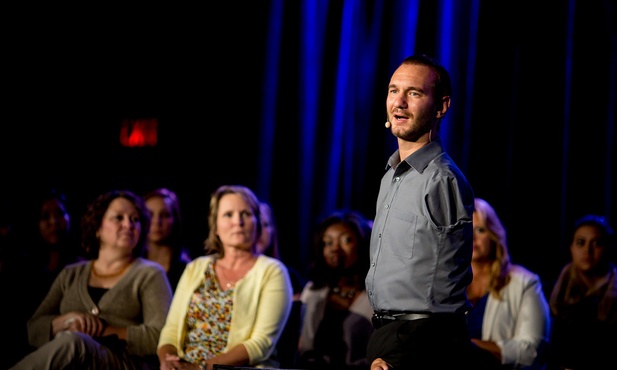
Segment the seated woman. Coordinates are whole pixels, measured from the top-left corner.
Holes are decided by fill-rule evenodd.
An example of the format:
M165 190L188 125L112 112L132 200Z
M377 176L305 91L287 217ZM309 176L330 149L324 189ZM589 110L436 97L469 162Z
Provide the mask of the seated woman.
M45 293L38 298L37 306L47 293L53 281L65 265L81 260L79 248L79 242L73 229L73 224L66 195L58 189L52 188L40 195L37 199L30 218L33 227L27 232L35 238L32 242L33 249L29 260L34 263L38 262L39 274L41 272L40 281L37 277L38 288Z
M151 223L147 239L145 257L160 264L166 270L169 281L174 291L179 279L186 265L191 259L188 249L184 247L182 215L178 198L176 193L166 188L157 188L150 191L144 195L145 204L149 211L151 216Z
M569 249L571 261L564 266L552 291L549 302L553 321L553 327L551 335L551 353L549 369L559 370L568 368L575 369L606 369L616 364L617 358L615 351L617 347L617 267L613 261L615 250L613 230L604 217L591 214L582 217L575 222Z
M324 218L319 224L315 233L313 255L313 263L307 283L301 295L303 320L299 342L299 352L298 367L305 369L336 369L340 370L361 369L370 369L366 354L366 349L373 327L371 320L373 313L364 284L369 265L369 243L371 230L370 225L362 215L353 211L337 211Z
M468 324L470 335L477 351L474 361L477 369L544 369L546 365L546 356L550 327L550 313L539 276L520 265L511 264L507 243L506 230L493 207L483 199L476 198L473 216L473 241L472 264L473 280L467 288L467 295L473 306L468 318Z
M305 282L299 271L292 266L286 264L289 273L293 291L293 299L291 312L277 345L276 352L276 357L282 368L295 368L297 359L297 346L299 338L299 329L301 326L301 306L300 295L304 286ZM261 236L257 244L257 252L283 261L279 248L278 228L274 212L269 203L262 201L260 205L261 225L262 229Z
M19 253L9 264L14 273L7 278L7 296L20 295L24 290L29 293L20 298L18 305L4 305L3 311L0 316L13 318L3 325L3 332L11 336L3 341L6 355L0 357L0 368L6 369L10 366L2 366L3 361L13 358L8 362L12 365L36 348L28 344L26 323L49 291L54 280L66 265L76 262L82 259L76 232L69 208L69 203L65 193L56 188L45 189L40 193L34 192L24 199L20 199L20 206L26 209L26 218L23 223L24 229L20 230L19 247L14 250ZM13 283L20 280L20 284Z
M27 324L29 342L38 349L23 358L11 369L138 369L150 366L157 366L156 347L161 329L169 309L172 293L170 285L162 267L141 257L149 225L149 214L141 198L127 190L118 190L99 195L89 206L82 219L82 244L89 259L65 266L53 283L50 290Z
M261 233L260 212L260 202L249 188L237 185L223 185L214 191L211 197L208 218L209 233L206 242L206 255L194 259L186 267L176 288L170 311L160 336L158 354L162 370L181 369L202 369L213 370L213 364L241 366L279 367L273 356L276 346L290 313L292 302L292 288L287 269L280 260L258 253L256 246Z

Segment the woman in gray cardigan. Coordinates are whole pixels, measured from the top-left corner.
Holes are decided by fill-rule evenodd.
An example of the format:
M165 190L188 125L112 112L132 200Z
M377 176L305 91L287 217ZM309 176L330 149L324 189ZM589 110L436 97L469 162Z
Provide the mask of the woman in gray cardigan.
M149 226L149 216L142 199L130 191L120 190L102 194L90 204L82 220L82 244L90 259L66 266L54 282L48 294L28 322L28 335L30 344L38 348L15 365L12 369L57 369L72 368L105 369L145 369L157 366L156 351L159 335L171 303L172 291L164 269L159 265L140 257Z

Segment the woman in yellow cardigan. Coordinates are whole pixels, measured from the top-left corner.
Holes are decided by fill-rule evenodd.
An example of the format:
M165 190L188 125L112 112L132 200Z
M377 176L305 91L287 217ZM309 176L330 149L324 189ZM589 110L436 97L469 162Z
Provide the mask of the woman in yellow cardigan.
M214 191L211 197L208 220L209 234L206 240L206 256L198 257L188 264L177 286L167 318L159 339L158 354L162 370L181 369L212 370L214 364L262 367L277 367L275 348L290 313L292 301L292 288L286 267L278 260L258 253L255 247L261 232L259 201L250 189L237 185L223 185Z

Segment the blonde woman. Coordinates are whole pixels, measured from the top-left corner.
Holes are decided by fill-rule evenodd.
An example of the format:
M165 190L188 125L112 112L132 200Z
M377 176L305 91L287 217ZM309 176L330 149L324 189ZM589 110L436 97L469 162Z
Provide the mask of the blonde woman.
M472 264L473 280L466 290L473 307L468 318L468 327L472 341L477 347L476 366L480 369L505 369L544 369L546 361L543 355L547 347L550 328L550 313L539 276L520 265L512 264L507 245L506 230L493 207L483 199L475 198L475 209L473 215L473 226L474 234L473 241Z
M256 250L261 231L259 200L248 187L237 185L223 185L214 191L211 197L208 219L209 232L206 242L206 255L196 258L187 265L177 285L172 304L160 337L158 352L162 370L179 369L212 370L214 364L241 366L279 367L275 357L275 348L290 313L292 302L292 289L287 269L280 260L263 255Z

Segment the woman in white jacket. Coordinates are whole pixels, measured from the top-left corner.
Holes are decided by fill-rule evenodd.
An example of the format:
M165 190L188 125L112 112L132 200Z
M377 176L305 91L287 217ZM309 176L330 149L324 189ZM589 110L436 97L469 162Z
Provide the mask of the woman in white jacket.
M511 263L507 246L506 231L493 207L483 199L476 198L473 216L474 236L472 262L473 280L466 290L473 307L468 318L468 325L471 338L478 350L477 362L480 368L511 369L544 369L546 365L546 353L550 331L550 314L548 305L539 276L522 266Z

